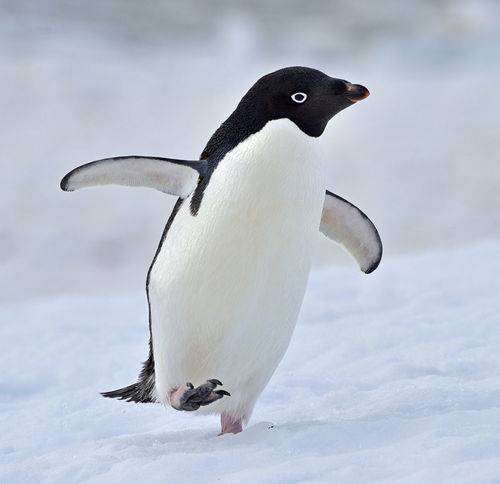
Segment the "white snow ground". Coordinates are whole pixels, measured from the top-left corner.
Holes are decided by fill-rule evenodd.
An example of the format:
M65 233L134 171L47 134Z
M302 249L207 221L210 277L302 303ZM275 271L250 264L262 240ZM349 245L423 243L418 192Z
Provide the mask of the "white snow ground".
M62 176L80 164L108 156L139 154L195 159L215 129L232 111L243 94L262 75L284 66L305 65L368 86L372 96L335 117L317 143L323 147L329 168L327 187L363 209L383 233L386 254L417 252L467 244L488 237L500 238L500 177L498 143L500 64L500 1L470 0L352 2L347 0L315 0L313 9L302 0L182 0L147 0L87 0L81 3L64 0L0 0L0 134L2 186L0 193L0 302L104 290L137 291L143 285L144 267L152 258L174 199L148 190L106 189L65 194L58 188ZM325 241L316 259L318 266L328 261L341 262Z
M138 405L101 398L98 392L132 383L146 354L147 329L145 295L125 293L96 297L66 297L0 305L0 353L3 359L0 380L1 413L0 452L0 483L105 483L170 482L275 483L312 482L359 483L500 483L500 303L500 241L491 241L459 249L384 260L376 273L366 277L353 266L313 271L297 330L285 358L259 401L248 428L242 434L219 437L217 417L196 417L153 405Z

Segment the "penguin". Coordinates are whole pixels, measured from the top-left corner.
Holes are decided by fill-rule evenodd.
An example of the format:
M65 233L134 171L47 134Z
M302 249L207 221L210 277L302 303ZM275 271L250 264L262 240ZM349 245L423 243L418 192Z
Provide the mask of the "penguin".
M269 381L288 347L303 299L318 231L347 250L367 275L376 269L382 257L382 243L377 230L369 218L354 205L326 189L326 163L312 151L315 139L322 135L328 123L336 114L368 96L369 92L364 86L329 76L318 70L305 67L287 67L263 76L245 94L234 111L212 135L197 161L144 156L121 156L93 161L71 171L60 182L66 192L99 185L116 185L150 187L178 198L164 230L146 278L146 291L149 310L149 353L136 383L101 395L133 402L158 402L180 411L221 415L221 434L240 432L249 419L257 399Z

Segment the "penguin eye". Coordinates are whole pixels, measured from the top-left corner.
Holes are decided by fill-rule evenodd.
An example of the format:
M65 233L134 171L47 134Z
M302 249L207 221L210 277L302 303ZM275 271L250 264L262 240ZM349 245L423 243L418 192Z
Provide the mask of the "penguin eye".
M297 103L301 103L305 102L307 98L307 94L302 92L296 92L298 93L294 93L291 97L293 101Z

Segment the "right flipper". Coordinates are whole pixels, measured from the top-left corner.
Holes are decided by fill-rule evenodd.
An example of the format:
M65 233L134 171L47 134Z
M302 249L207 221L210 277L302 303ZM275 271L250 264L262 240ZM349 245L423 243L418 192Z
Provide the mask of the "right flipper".
M185 198L193 191L197 184L199 177L204 175L208 164L204 161L191 161L154 157L132 156L124 156L98 160L83 165L69 172L61 181L61 188L65 191L73 191L78 189L92 186L113 185L148 187L156 189L165 193Z
M320 230L325 236L344 247L355 259L358 263L362 271L368 274L374 271L379 265L382 255L382 243L378 232L375 226L369 218L357 207L343 198L327 190L323 210L321 221Z

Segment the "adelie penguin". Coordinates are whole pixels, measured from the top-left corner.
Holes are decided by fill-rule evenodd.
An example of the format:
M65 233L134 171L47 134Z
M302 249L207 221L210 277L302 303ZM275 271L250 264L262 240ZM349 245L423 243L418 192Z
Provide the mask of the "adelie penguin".
M221 415L221 433L238 433L248 420L257 399L270 379L288 347L304 295L318 230L347 249L365 273L371 273L380 263L382 247L378 232L367 216L351 203L327 190L324 160L316 158L311 150L316 138L322 135L330 119L342 110L367 97L369 93L365 87L332 77L312 68L288 67L266 75L257 81L243 97L233 113L213 134L198 160L183 160L155 157L123 156L95 161L76 168L63 178L61 186L66 192L97 185L118 185L150 187L178 197L147 275L150 338L149 355L135 384L102 395L134 402L157 402L170 405L177 410L202 414L213 413Z

